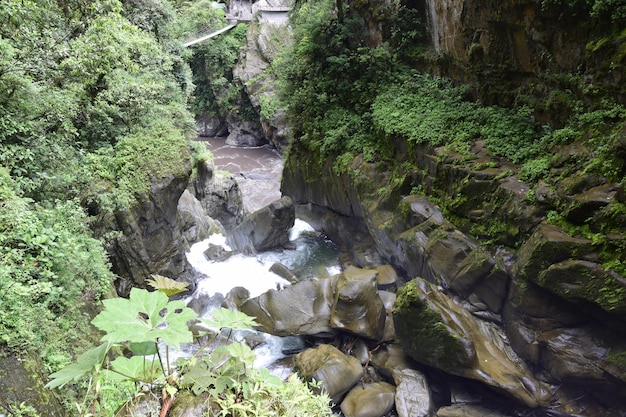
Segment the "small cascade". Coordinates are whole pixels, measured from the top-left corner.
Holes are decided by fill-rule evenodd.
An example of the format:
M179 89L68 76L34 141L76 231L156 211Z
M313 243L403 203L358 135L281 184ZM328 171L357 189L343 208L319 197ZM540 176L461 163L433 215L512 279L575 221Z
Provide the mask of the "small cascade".
M436 0L428 0L428 7L427 11L429 18L429 26L431 33L432 41L436 51L438 54L441 50L441 45L439 27L439 18L436 5Z

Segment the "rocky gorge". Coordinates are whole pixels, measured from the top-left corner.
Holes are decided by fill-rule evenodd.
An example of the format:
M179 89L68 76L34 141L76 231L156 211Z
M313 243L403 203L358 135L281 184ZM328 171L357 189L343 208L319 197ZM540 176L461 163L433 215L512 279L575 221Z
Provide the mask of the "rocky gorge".
M296 370L322 383L346 416L421 415L550 415L623 416L626 386L625 369L626 338L623 332L626 278L605 266L607 256L623 260L624 183L589 173L584 165L568 164L573 158L582 160L593 151L582 147L565 146L555 150L556 165L549 180L526 181L519 176L520 166L490 155L482 141L474 142L470 159L441 148L409 144L401 138L391 138L395 164L369 162L361 155L352 160L347 171L337 173L333 163L295 140L285 162L281 192L292 201L295 212L345 250L345 270L339 276L300 282L239 303L241 310L257 318L263 331L278 335L305 335L316 347L296 355ZM429 1L412 4L429 21L430 38L438 57L420 62L423 67L476 87L472 92L484 102L505 105L532 97L542 102L534 117L559 125L571 109L556 94L564 90L563 79L545 74L573 72L584 65L585 74L623 98L621 75L607 67L609 60L622 62L623 37L599 45L605 34L601 27L590 25L570 33L567 28L576 22L575 16L559 15L556 7L531 1L490 3ZM249 31L245 57L236 71L253 105L260 106L260 97L274 93L262 70L271 64L271 25L258 25ZM369 29L369 43L383 42L387 21L376 19L377 1L353 5ZM256 129L256 143L270 142L281 150L285 143L267 132L285 132L289 128L280 117ZM571 228L548 218L556 210L572 225L586 225L594 231L612 230L601 239L573 233ZM251 145L247 137L238 142L231 128L231 143ZM373 403L382 405L375 411L361 408ZM623 157L623 139L615 150Z
M301 140L280 109L268 115L262 108L275 94L270 66L290 30L274 22L252 22L247 35L246 47L232 76L258 117L244 122L231 115L223 120L198 120L208 134L227 134L231 144L246 146L270 143L285 154L280 200L253 213L246 212L235 176L221 171L205 159L194 167L188 159L179 171L156 181L135 207L102 222L99 231L119 231L110 248L118 295L127 296L132 287L143 287L154 273L190 283L191 291L199 278L184 255L192 244L219 232L228 235L233 247L252 254L270 249L291 249L287 231L298 216L341 248L342 272L331 276L299 277L296 271L281 271L292 284L251 298L241 292L223 295L229 305L257 318L261 331L278 336L300 336L306 343L290 352L297 373L321 383L345 417L424 416L623 416L626 409L626 279L623 274L626 222L624 168L626 123L617 116L605 118L618 125L610 153L621 162L612 178L594 171L594 131L588 131L586 141L555 146L548 173L532 179L520 174L522 167L505 158L493 156L482 139L473 140L468 156L442 146L411 142L399 134L385 137L392 157L384 160L353 154L343 169L337 169L336 158ZM600 90L624 105L624 32L612 24L602 25L598 18L583 20L554 1L519 1L427 0L402 4L421 18L429 41L428 51L417 59L416 67L472 86L467 96L482 103L508 106L533 104L533 118L558 128L573 111L573 98L588 101L600 100ZM367 45L381 46L390 39L390 23L384 12L390 1L347 2L347 8L367 29ZM178 400L170 416L203 415L202 400ZM583 91L568 73L586 80L590 91Z

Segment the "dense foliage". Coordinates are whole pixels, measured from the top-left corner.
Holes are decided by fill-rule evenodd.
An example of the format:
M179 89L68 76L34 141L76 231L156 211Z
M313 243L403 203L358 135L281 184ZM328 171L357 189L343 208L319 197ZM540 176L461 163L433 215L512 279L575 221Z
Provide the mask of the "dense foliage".
M190 158L190 136L193 132L193 118L185 106L192 87L189 70L171 28L175 26L172 3L159 1L122 3L115 0L65 2L4 0L0 8L0 351L3 355L36 352L50 372L56 370L91 343L93 331L88 324L97 300L112 292L113 275L101 240L95 238L89 227L91 220L86 213L86 206L96 212L113 211L133 204L137 195L149 189L151 180L179 171L184 161Z
M248 416L320 417L331 415L328 395L313 396L304 383L294 375L285 383L266 369L253 369L255 354L246 344L226 339L235 330L247 330L258 323L241 312L221 308L213 310L210 318L200 318L180 300L170 301L167 295L183 291L186 285L158 276L151 283L159 290L154 292L133 288L128 299L119 298L104 300L105 309L93 319L92 323L104 332L103 343L79 356L76 362L51 375L52 379L47 386L54 388L88 377L97 383L90 383L88 392L77 410L81 415L113 415L124 409L131 415L134 402L142 401L142 396L130 396L120 401L110 392L112 388L128 382L148 387L163 397L159 408L154 410L155 414L166 415L180 390L188 390L197 395L209 393L209 406L228 411L229 415ZM190 358L180 358L175 365L170 356L170 349L179 348L181 344L194 342L194 337L206 342L199 345ZM194 334L187 325L191 319L196 325Z
M105 310L93 323L111 337L104 345L87 350L101 334L88 324L99 310L99 300L113 295L113 277L106 253L107 240L120 232L105 229L103 238L96 238L90 228L104 218L123 212L145 197L154 181L172 175L187 175L192 152L199 150L189 141L195 133L192 108L197 113L211 112L221 115L234 112L240 92L237 87L223 95L217 94L229 88L232 70L245 36L245 24L212 42L191 50L182 48L182 40L203 30L214 30L227 24L222 10L209 1L129 0L66 1L32 0L4 0L0 2L0 355L16 357L30 353L42 358L47 371L57 376L48 387L62 386L63 399L70 415L110 415L137 394L142 382L169 388L163 399L174 394L169 365L159 363L160 376L147 371L145 355L154 355L157 339L171 346L193 341L186 321L196 315L178 302L171 303L163 293L132 292L131 300L113 299L105 301ZM326 398L313 396L301 381L292 380L287 385L251 368L250 351L236 344L220 348L232 358L219 365L222 380L209 380L206 372L195 383L178 381L181 388L200 393L217 386L216 403L223 408L239 409L238 416L281 409L281 415L322 415L328 411ZM161 308L149 314L167 321L169 328L144 335L119 320L139 318L129 308L146 300L171 312L160 316ZM26 403L17 404L0 402L0 413L35 416L43 411ZM138 355L130 359L119 354L121 344ZM189 61L196 71L195 80L202 87L194 89ZM197 367L187 364L188 382ZM110 355L119 355L110 367L106 358ZM236 348L247 355L238 358ZM79 361L64 368L77 356Z
M385 11L389 25L384 31L389 40L376 47L369 46L367 29L358 13L349 9L341 23L335 10L336 2L321 0L304 3L292 20L294 25L294 43L275 64L283 99L291 117L295 140L304 146L316 151L320 159L331 158L338 160L338 168L362 152L368 161L384 161L394 155L392 147L395 139L438 147L444 146L471 159L470 148L475 141L482 140L492 156L505 158L521 166L520 177L532 183L550 173L555 147L591 137L596 151L590 157L590 169L613 180L620 180L625 168L623 162L611 152L620 134L620 121L626 117L626 108L575 75L546 74L547 81L561 86L543 100L531 99L520 93L513 108L486 106L475 100L469 86L458 86L443 78L422 73L415 70L420 44L423 54L428 54L420 15L396 2ZM554 105L565 116L561 123L543 126L533 115L538 112L555 112ZM617 4L596 1L589 10L622 10Z

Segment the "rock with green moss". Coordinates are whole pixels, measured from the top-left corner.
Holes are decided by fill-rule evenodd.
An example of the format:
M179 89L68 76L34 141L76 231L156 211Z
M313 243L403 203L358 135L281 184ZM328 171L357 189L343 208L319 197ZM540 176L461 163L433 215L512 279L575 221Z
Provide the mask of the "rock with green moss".
M549 404L554 394L553 388L535 378L530 370L510 346L502 330L494 324L477 318L432 285L421 279L417 278L407 284L399 291L397 301L393 310L393 315L397 338L400 345L414 360L447 372L480 381L501 391L532 407Z
M551 265L565 260L583 256L592 252L593 250L592 242L586 238L570 236L566 231L557 226L543 222L535 231L520 249L518 258L515 267L517 271L517 276L522 279L527 279L537 283L539 275Z
M596 305L608 312L626 316L626 279L613 271L607 270L597 263L581 260L567 260L559 263L552 264L537 277L537 281L540 285L556 294L560 297L573 302L588 302Z
M453 330L446 322L441 312L429 302L424 289L429 286L423 281L414 280L403 287L400 291L393 310L394 323L398 340L409 355L419 362L453 373L458 373L461 369L473 366L475 359L475 350L470 341Z
M38 356L34 354L28 354L24 356L8 355L0 348L0 415L5 413L10 416L22 415L36 417L40 416L63 417L67 415L64 409L53 391L45 388L44 383L47 379L43 364Z

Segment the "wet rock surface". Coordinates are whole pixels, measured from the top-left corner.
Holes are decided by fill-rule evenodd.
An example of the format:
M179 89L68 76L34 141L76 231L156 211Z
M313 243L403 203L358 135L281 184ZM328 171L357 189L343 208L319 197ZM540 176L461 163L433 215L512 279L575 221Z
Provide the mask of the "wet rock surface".
M245 217L241 223L231 230L227 238L227 243L232 247L243 253L255 253L273 249L285 247L289 242L289 230L293 227L295 219L295 213L292 201L289 197L284 197Z

